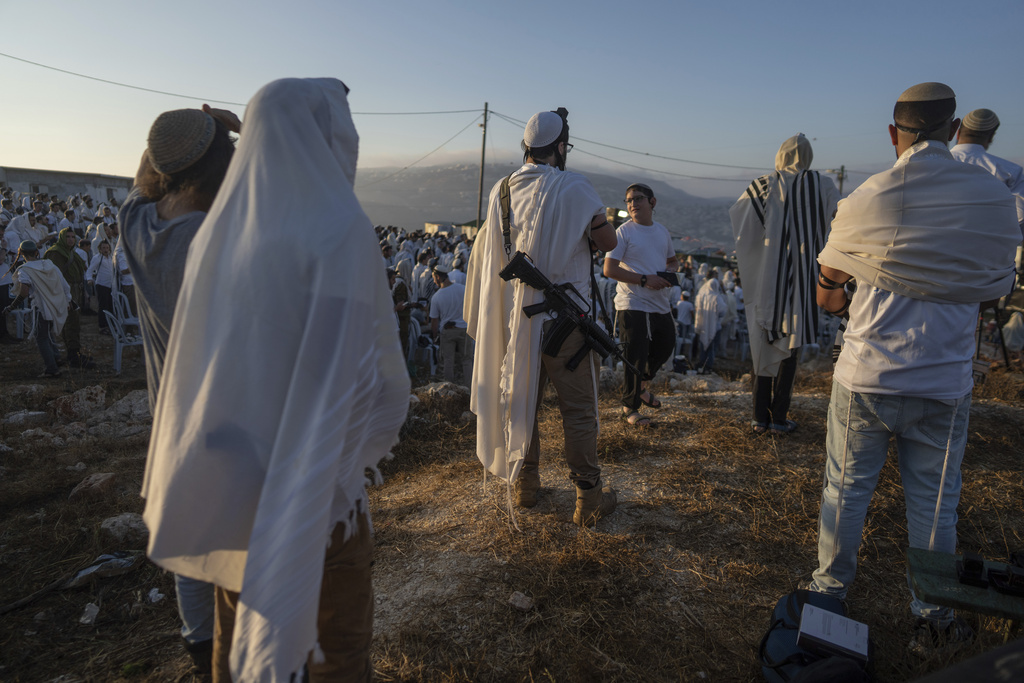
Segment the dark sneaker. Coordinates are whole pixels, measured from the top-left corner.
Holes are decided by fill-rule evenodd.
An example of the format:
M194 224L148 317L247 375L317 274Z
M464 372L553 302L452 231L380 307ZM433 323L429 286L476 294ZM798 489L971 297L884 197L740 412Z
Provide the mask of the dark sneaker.
M201 674L210 674L212 671L212 661L213 641L212 639L191 643L186 640L182 639L184 648L191 658L196 673Z
M67 363L71 367L85 369L92 369L96 367L95 362L93 362L90 356L75 352L68 355Z
M973 630L961 617L957 616L946 626L942 628L938 627L934 621L919 618L913 637L908 646L910 652L922 658L930 658L936 656L947 656L957 651L974 640L975 635Z

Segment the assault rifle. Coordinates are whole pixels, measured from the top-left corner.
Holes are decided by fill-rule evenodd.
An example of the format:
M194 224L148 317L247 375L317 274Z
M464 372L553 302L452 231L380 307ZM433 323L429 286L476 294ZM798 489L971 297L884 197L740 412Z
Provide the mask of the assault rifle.
M555 284L536 268L524 252L518 250L507 266L500 271L499 276L506 281L516 278L532 288L544 292L544 302L523 307L523 312L529 318L539 313L552 312L556 316L554 325L546 334L542 352L550 356L556 356L565 340L573 330L578 328L584 336L584 343L566 364L573 372L590 351L595 351L604 359L612 355L634 374L640 373L624 356L612 337L599 327L589 315L589 311L580 307L570 292L581 301L586 301L571 283Z

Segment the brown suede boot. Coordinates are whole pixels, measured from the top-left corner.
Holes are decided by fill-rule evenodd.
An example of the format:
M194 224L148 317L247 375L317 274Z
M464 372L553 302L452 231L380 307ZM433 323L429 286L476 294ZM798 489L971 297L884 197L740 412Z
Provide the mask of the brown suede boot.
M584 489L577 486L577 495L576 508L573 519L575 524L588 527L593 526L601 518L611 514L615 510L617 502L616 492L609 486L602 486L600 479L591 489Z
M520 473L514 485L517 505L521 507L528 508L534 507L537 503L538 493L540 486L539 470L535 469L528 470L524 468Z

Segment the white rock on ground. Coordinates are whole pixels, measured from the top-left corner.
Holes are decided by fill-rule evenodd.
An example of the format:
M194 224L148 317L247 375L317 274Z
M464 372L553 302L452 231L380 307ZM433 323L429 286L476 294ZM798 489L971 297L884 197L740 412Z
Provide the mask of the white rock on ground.
M73 421L85 419L103 410L106 399L106 391L102 386L96 385L78 390L72 394L58 397L48 404L55 412L58 419L65 421Z
M101 524L101 529L120 543L136 545L141 545L147 541L149 533L141 515L134 513L124 513L105 519Z

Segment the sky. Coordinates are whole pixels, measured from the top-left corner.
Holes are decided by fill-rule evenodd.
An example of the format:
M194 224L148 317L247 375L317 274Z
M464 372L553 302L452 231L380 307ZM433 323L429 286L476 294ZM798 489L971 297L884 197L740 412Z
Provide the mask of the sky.
M844 194L895 159L886 129L896 97L907 87L926 80L948 83L958 95L958 116L981 106L994 110L1003 122L990 152L1024 164L1024 89L1019 86L1024 47L1018 36L1024 20L1023 0L937 0L773 1L576 1L387 0L197 1L35 0L30 4L4 0L5 28L0 60L6 92L0 111L0 165L134 176L152 122L161 111L209 104L234 110L244 119L244 105L263 84L282 77L337 77L352 89L348 99L360 134L360 168L480 164L484 102L489 104L486 162L516 166L521 160L522 122L538 111L567 107L573 144L569 167L641 178L656 178L702 196L738 197L751 178L771 168L780 142L801 131L813 141L815 169L849 169ZM39 22L38 30L18 29Z

